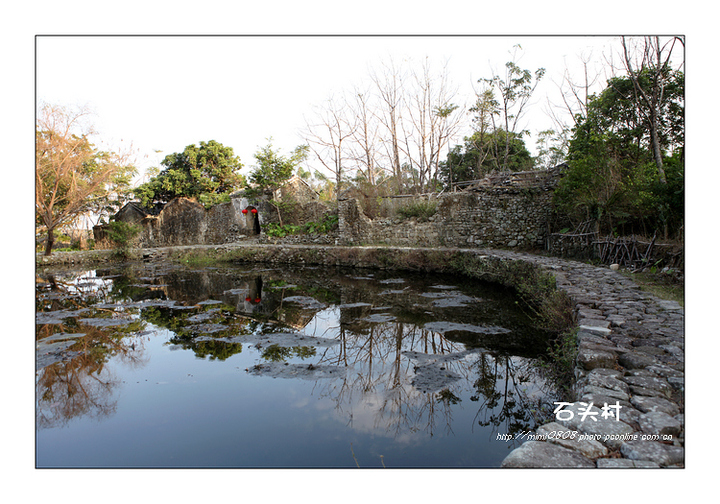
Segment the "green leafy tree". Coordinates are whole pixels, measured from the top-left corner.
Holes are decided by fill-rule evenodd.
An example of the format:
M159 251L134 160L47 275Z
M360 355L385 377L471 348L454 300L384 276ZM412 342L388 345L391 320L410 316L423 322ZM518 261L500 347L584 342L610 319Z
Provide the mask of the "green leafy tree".
M672 88L678 84L674 77L679 74L671 69L670 59L676 45L684 45L684 39L680 37L674 37L662 44L659 37L654 37L644 37L638 48L639 58L634 58L629 40L622 36L623 58L624 66L629 80L632 84L632 93L624 96L635 104L637 112L648 133L649 139L649 146L661 183L667 183L664 167L664 148L667 138L663 138L663 133L666 128L667 106L673 107L674 100L668 97L677 96Z
M483 78L478 81L482 88L478 94L476 104L469 110L477 115L474 118L476 130L480 135L480 143L485 144L485 133L491 135L490 139L496 143L493 149L494 160L498 171L506 171L511 170L511 150L513 143L513 137L526 135L527 131L520 128L520 122L526 107L540 80L544 77L545 69L540 67L533 73L529 70L520 68L515 61L510 61L505 64L505 75L494 74L489 78ZM517 44L512 58L516 60L517 50L522 48ZM502 135L505 140L500 144Z
M545 71L542 67L533 73L528 70L522 69L513 61L505 63L505 71L503 75L493 73L490 78L482 78L477 82L482 86L477 93L475 104L469 109L473 115L474 134L464 139L464 144L453 147L439 169L446 188L454 183L478 179L493 171L522 171L534 169L535 161L525 145L523 137L529 133L519 126L527 104ZM513 59L520 47L516 45Z
M272 138L270 138L267 145L259 149L254 155L257 162L252 171L249 177L250 187L261 192L271 192L283 185L288 179L292 177L296 170L301 168L300 165L307 157L308 149L307 145L297 146L289 157L282 155L279 150L274 149L272 145Z
M269 138L266 146L260 148L254 155L257 163L250 175L250 183L246 189L246 194L253 195L266 194L271 195L289 179L293 176L296 170L300 171L300 165L307 157L309 147L305 144L295 148L289 157L282 155L279 150L274 149L272 145L272 138ZM285 207L285 211L289 210L288 205L292 206L292 202L283 202L272 200L268 202L275 207L281 227L283 225L281 207Z
M234 155L233 149L213 140L187 146L182 153L174 153L165 157L161 164L165 168L148 182L135 189L135 195L145 207L159 203L164 204L177 197L185 197L194 198L207 207L228 200L230 194L244 186L244 178L239 172L243 166L239 158Z
M614 77L608 81L608 86L598 95L590 97L585 117L579 117L570 142L567 160L569 169L555 192L555 202L558 210L572 222L594 219L600 231L610 233L624 230L649 234L660 228L665 236L682 226L684 211L682 200L684 189L683 147L684 143L684 76L681 71L669 71L662 102L657 108L662 114L657 118L656 133L651 135L650 114L638 109L638 101L634 98L636 85L651 85L652 72L641 72L634 77ZM661 148L663 169L659 167L655 150L658 141Z
M448 154L447 158L440 166L441 175L447 187L454 183L479 179L492 171L500 171L500 167L504 166L504 171L520 171L531 170L534 166L533 157L526 147L521 135L514 133L508 133L503 130L497 130L490 133L476 131L471 137L466 137L463 145L455 145Z

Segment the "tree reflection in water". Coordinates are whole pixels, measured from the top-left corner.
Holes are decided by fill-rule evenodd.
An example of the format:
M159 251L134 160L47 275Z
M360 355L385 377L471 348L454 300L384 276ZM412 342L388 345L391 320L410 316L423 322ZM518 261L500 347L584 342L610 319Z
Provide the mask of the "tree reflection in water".
M475 419L480 426L493 426L493 430L513 433L531 430L541 418L540 410L553 392L544 388L542 377L529 358L509 356L487 351L468 353L464 345L440 334L400 322L373 325L365 334L341 328L339 332L341 343L334 354L334 346L323 353L320 363L340 364L353 368L353 374L339 382L319 383L322 395L333 400L339 413L354 421L354 406L372 410L374 414L373 428L381 429L394 436L409 433L421 432L433 436L440 424L446 433L452 433L452 408L462 402L461 396L468 383L472 385L470 401L480 402ZM439 371L457 378L438 390L424 390L413 385L413 378L418 367L408 355L416 351L432 357L450 357L437 365Z
M192 351L199 358L224 361L250 347L261 362L284 363L305 362L307 370L326 365L350 370L339 377L316 379L313 394L331 400L338 416L354 429L377 429L397 438L452 433L455 408L476 408L475 424L509 434L533 429L542 418L544 404L552 404L556 393L548 389L534 361L545 347L548 335L538 331L515 304L511 294L489 287L436 285L439 280L421 276L385 279L380 273L330 272L307 268L293 271L244 268L185 269L166 265L129 265L127 270L39 278L37 302L38 320L36 335L39 345L54 338L67 343L55 361L41 367L37 375L37 416L39 429L58 425L80 416L100 418L113 414L118 403L114 391L120 381L104 368L111 356L140 367L148 360L143 347L145 323L172 331L169 344ZM423 327L429 323L455 323L442 332Z
M38 290L37 301L39 314L54 314L54 323L36 324L36 337L38 357L36 381L36 395L37 399L36 422L39 429L62 426L75 417L105 418L115 413L117 402L113 392L120 381L104 366L110 358L116 357L133 366L142 366L146 361L143 342L144 321L129 319L120 326L98 327L81 320L115 321L116 311L96 306L110 294L111 283L106 280L96 279L89 271L60 280L53 275L38 279L37 286Z

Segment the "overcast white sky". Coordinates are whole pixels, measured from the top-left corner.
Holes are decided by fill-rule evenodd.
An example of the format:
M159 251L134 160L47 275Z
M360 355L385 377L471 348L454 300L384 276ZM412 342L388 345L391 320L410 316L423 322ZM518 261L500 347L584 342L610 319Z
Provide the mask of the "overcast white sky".
M347 37L285 36L238 37L226 36L147 37L137 36L42 36L37 38L37 102L90 107L101 139L112 147L131 143L138 153L138 167L158 166L166 154L181 151L188 145L213 139L233 148L247 169L254 163L253 153L270 137L285 154L304 141L300 133L314 106L322 105L323 101L368 80L371 68L379 68L383 61L408 59L419 64L426 57L435 65L448 64L449 81L460 89L454 103L471 105L477 80L502 71L516 43L523 49L517 53L518 65L533 72L542 66L547 72L527 110L524 127L533 133L554 126L547 112L547 99L561 105L558 87L567 68L581 80L581 55L592 55L597 64L619 48L619 38L595 36L442 36ZM535 151L534 139L528 139L528 149Z

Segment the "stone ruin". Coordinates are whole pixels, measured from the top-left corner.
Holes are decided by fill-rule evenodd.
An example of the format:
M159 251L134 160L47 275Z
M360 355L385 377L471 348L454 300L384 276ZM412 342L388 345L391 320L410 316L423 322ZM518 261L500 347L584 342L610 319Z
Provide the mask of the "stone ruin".
M267 224L280 221L281 215L283 224L300 224L314 220L321 220L330 210L327 206L318 201L318 195L300 177L293 177L285 185L273 192L250 198L241 192L232 194L229 202L216 205L208 209L192 198L178 197L164 205L148 208L137 202L129 202L113 216L113 220L141 226L141 231L135 241L136 246L144 248L190 245L207 245L229 243L259 236ZM100 225L93 228L96 247L100 249L115 247L108 238L107 225ZM271 200L286 202L288 210L282 211L272 204Z
M358 195L340 195L337 208L339 227L334 237L334 243L346 245L381 244L402 246L512 248L527 250L545 248L549 233L553 192L561 173L561 165L551 170L493 174L466 186L462 191L425 195L405 195L383 198L382 204L387 211L384 217L367 212L368 202ZM195 200L181 197L173 199L162 208L147 209L134 202L129 203L114 216L115 220L142 225L142 231L136 241L137 246L145 248L188 245L204 245L230 243L259 237L270 222L298 225L313 221L320 221L334 210L330 206L320 201L317 194L298 177L294 177L274 193L251 199L241 193L232 194L230 201L206 209ZM414 218L405 219L398 217L398 208L419 202L433 203L437 211L424 222ZM113 248L107 237L106 226L95 226L96 248ZM286 203L284 211L272 204L272 200ZM377 206L377 198L370 203Z
M493 173L481 180L465 185L465 189L453 192L410 197L389 197L382 204L391 209L386 217L370 218L363 209L363 202L358 198L346 198L339 201L340 240L344 244L383 244L405 246L446 247L476 247L534 249L545 248L553 208L552 203L553 193L561 174L562 165L550 170L508 173ZM425 221L414 218L404 219L398 217L397 209L421 202L435 204L436 212Z

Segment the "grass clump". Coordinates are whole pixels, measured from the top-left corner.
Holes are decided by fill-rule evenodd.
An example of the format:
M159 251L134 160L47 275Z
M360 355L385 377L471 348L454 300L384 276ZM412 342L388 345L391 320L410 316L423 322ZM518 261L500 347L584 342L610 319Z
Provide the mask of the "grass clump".
M648 292L662 299L675 301L684 307L684 281L678 279L678 276L674 270L669 270L665 272L652 271L634 272L621 268L620 273L634 281L639 286L641 290Z
M425 222L429 220L429 218L436 214L437 210L437 203L429 201L417 201L408 204L397 209L396 212L399 217L404 220L415 218L420 222Z
M576 381L574 372L576 359L578 351L577 328L572 328L561 333L557 337L550 341L546 357L538 362L538 364L543 373L563 395L563 399L568 400L574 400L574 396L572 384Z
M288 235L303 234L326 234L338 228L338 215L334 214L330 214L320 221L312 221L301 225L269 223L266 227L265 231L268 236L277 238L281 238Z

